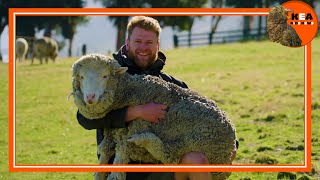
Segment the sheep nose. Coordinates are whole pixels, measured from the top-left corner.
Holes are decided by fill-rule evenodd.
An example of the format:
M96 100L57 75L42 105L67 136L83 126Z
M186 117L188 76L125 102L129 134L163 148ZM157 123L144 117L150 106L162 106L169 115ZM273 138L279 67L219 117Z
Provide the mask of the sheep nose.
M91 94L87 94L86 97L89 104L92 104L94 102L95 94L95 93Z

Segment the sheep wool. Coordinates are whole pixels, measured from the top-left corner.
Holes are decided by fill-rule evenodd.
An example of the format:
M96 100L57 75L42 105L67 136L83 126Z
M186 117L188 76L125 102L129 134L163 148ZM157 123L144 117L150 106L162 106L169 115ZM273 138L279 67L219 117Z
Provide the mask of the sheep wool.
M24 61L26 56L28 52L28 41L27 43L26 39L22 38L18 38L17 40L16 38L16 60L18 60L20 62Z
M185 89L156 77L148 75L130 75L126 73L127 68L119 65L117 61L100 54L89 54L82 57L73 64L73 89L74 101L80 112L89 119L94 119L104 117L109 111L133 105L138 105L152 102L168 105L166 117L157 124L141 120L132 121L127 128L111 129L105 129L105 138L98 148L101 154L100 163L104 164L108 162L111 156L115 153L115 157L114 164L126 164L132 161L138 161L149 163L178 164L181 157L186 153L194 151L204 153L208 159L210 164L231 164L230 156L235 147L236 133L235 129L231 121L227 116L225 112L220 109L214 101L204 97L189 89ZM85 80L90 77L90 83L95 82L100 83L105 80L101 86L94 87L95 92L96 102L90 104L86 101L89 91ZM109 179L125 179L125 173L97 173L96 179L103 179L107 174ZM212 174L214 179L225 179L231 174L228 172L214 172Z
M279 5L279 6L274 7L271 9L267 18L267 30L269 38L272 42L276 42L281 44L285 46L296 47L301 46L302 41L296 32L294 28L287 24L287 18L288 12L283 6Z
M51 58L54 63L55 61L55 60L58 55L58 44L54 39L47 37L42 37L44 38L37 39L34 41L33 46L33 56L32 54L31 64L33 64L34 58L38 58L40 60L40 64L42 64L42 59L44 58L47 64L48 62L48 58Z

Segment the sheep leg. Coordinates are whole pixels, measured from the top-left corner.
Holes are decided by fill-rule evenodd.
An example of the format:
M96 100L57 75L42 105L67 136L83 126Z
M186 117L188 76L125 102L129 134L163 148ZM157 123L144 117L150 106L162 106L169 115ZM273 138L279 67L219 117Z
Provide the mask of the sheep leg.
M98 154L100 154L99 163L100 164L108 164L109 161L112 156L114 155L115 151L115 142L113 140L111 132L107 130L105 130L104 133L104 137L103 141L99 144L98 149ZM103 157L105 158L102 158Z
M108 163L110 159L115 153L115 144L113 141L111 132L107 130L105 130L104 133L104 137L103 141L99 144L98 149L98 154L100 154L99 160L99 164L108 164ZM110 173L106 172L98 172L96 173L95 174L95 180L105 180L107 176Z
M105 180L106 178L108 173L106 172L96 172L94 175L94 180Z
M167 149L160 138L153 133L148 132L144 132L144 133L132 135L131 137L126 140L129 142L131 142L137 145L137 146L145 148L146 150L158 160L165 164L173 164L171 163L177 164L179 159L175 160L171 158L170 157L168 152Z
M126 153L127 147L127 143L126 141L122 141L116 145L116 151L115 158L113 164L128 164L129 162L129 157L127 155L127 151ZM113 172L108 176L107 180L125 180L126 178L126 173L124 172Z
M113 148L108 144L101 142L101 143L98 148L98 151L100 155L99 160L99 164L108 164L108 163L110 159L114 154L115 153L114 149L110 149ZM106 172L98 172L96 173L95 174L95 180L105 180L107 176L110 173ZM107 150L108 149L110 150Z

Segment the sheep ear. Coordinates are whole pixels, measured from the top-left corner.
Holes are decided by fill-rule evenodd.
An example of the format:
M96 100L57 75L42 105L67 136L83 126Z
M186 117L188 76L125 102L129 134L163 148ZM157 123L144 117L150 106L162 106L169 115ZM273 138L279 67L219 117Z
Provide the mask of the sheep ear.
M128 69L127 67L120 67L114 70L115 75L116 74L121 74L125 73Z
M73 93L74 93L78 90L80 90L80 82L76 79L78 78L73 77L72 80L73 89Z

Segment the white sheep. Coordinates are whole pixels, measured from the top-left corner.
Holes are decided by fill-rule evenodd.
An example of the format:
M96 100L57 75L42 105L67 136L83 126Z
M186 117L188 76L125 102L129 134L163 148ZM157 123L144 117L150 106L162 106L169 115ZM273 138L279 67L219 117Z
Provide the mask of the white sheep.
M45 58L47 64L48 62L48 58L51 58L55 63L55 60L58 55L58 46L57 42L53 39L48 37L42 37L44 38L37 39L34 41L33 46L33 52L31 64L33 64L33 62L34 58L38 58L40 60L40 64L42 64L42 59Z
M100 164L106 164L109 160L111 156L115 153L114 164L127 164L131 161L138 161L149 163L178 164L181 157L186 153L194 151L199 152L203 152L207 157L210 164L231 164L230 156L235 147L235 142L236 138L235 129L225 113L217 106L215 102L204 97L189 89L185 89L154 76L136 75L133 76L126 73L127 68L119 65L117 61L100 54L90 54L82 57L73 64L73 88L74 102L79 109L80 113L89 119L96 119L104 117L109 111L132 105L137 105L151 102L164 104L168 106L168 110L165 118L156 124L141 120L136 120L130 123L129 128L109 129L105 129L105 138L99 146L99 150L101 154L100 160ZM110 179L124 180L126 177L125 173L112 173L107 177ZM225 179L231 174L228 172L212 173L214 179ZM98 173L96 178L105 179L106 173Z
M16 40L16 60L18 60L20 62L24 61L25 58L27 54L28 50L28 42L23 38L19 38L17 39Z

